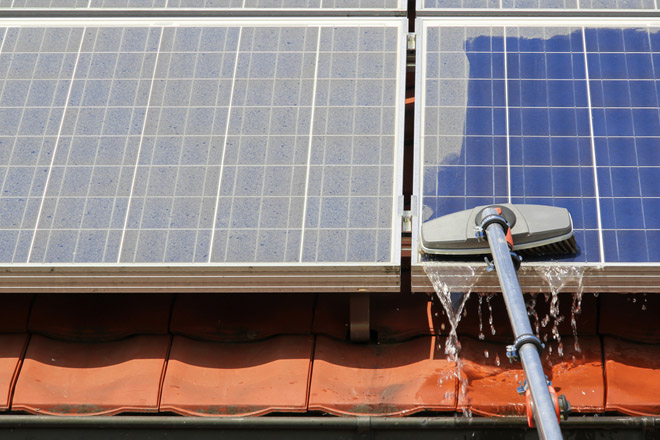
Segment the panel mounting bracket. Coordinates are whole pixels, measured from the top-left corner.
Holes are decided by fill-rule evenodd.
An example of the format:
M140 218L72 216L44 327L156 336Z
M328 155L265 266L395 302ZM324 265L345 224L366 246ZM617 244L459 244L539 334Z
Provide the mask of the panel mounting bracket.
M349 313L350 340L353 342L368 342L370 339L370 296L367 294L354 294L350 296Z
M416 33L408 33L407 36L407 50L410 51L415 51L416 47Z
M411 210L404 210L402 216L402 233L412 233L412 223L413 215Z

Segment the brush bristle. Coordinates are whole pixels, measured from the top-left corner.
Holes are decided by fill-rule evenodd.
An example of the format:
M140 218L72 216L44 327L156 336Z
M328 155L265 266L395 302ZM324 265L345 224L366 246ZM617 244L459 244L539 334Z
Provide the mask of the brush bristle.
M578 250L577 244L574 236L571 236L569 239L549 244L531 248L517 251L522 256L529 256L527 257L535 256L576 254Z

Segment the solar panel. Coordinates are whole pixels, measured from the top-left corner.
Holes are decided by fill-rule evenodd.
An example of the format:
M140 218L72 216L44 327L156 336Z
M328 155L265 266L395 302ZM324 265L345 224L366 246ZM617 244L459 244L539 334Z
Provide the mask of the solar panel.
M571 10L586 9L598 9L605 10L609 9L626 10L637 10L641 9L648 10L653 10L657 9L657 3L653 0L417 0L417 9L421 12L431 12L446 9L540 9L558 10L565 9Z
M418 49L420 115L418 134L420 145L419 217L422 221L479 205L508 202L552 205L566 207L573 217L580 254L561 261L595 263L660 262L660 252L656 244L660 238L660 156L658 146L660 127L658 79L660 74L660 28L644 23L613 27L597 23L574 28L548 22L539 27L526 27L510 24L487 26L474 24L459 26L424 18L421 44Z
M270 20L232 20L226 23L133 23L129 27L119 21L91 26L25 25L0 27L0 119L0 214L0 260L4 264L165 264L178 263L254 265L397 265L399 260L397 207L401 184L403 73L405 66L405 22L400 19L356 20L289 20L279 25Z
M353 10L404 11L402 0L0 0L0 8L70 8L77 9L81 8L92 9L119 8L152 9L184 8L188 9L201 8L215 10L297 10L323 10L328 13L339 12L334 10Z

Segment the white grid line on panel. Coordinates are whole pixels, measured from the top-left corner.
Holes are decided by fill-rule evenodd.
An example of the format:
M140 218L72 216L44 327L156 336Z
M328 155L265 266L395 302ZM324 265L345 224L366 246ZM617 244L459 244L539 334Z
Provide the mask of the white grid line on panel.
M301 220L301 231L299 257L299 262L302 263L304 256L304 247L306 227L305 228L309 195L308 196L311 168L311 164L313 141L315 115L318 77L318 72L320 52L320 47L322 28L318 26L317 31L317 35L315 65L312 96L312 107L310 117L310 124L307 157L307 165L305 181L304 198Z
M270 144L270 135L266 141L265 155L266 159L261 181L260 199L264 201L267 170L267 161ZM271 133L271 129L273 125L273 111L272 111L275 94L275 84L273 79L273 86L271 92L269 108L271 109L268 120L268 133ZM259 212L257 219L255 231L257 239L259 243L262 232L262 214L264 210L263 206L260 206ZM278 65L280 62L280 53L278 51L275 62L275 76L277 71ZM277 43L279 49L282 37L282 27L278 31L278 38ZM253 259L254 262L258 261L258 247L255 247ZM284 255L286 255L286 245L284 251ZM287 215L287 220L290 213L289 211ZM292 195L289 195L289 200L291 199Z
M117 259L117 263L120 263L124 246L130 213L130 208L132 203L137 176L139 163L146 130L146 125L151 107L151 101L155 79L157 74L159 58L162 45L163 37L165 33L165 27L160 27L160 35L154 62L154 67L149 89L148 97L145 109L145 113L143 121L143 128L141 132L135 161L135 166L131 183L131 187L126 206L126 214L120 241L118 248Z
M97 144L96 152L95 152L93 164L91 165L92 171L90 177L90 184L88 185L83 212L80 218L79 228L78 229L82 231L82 227L84 223L86 212L90 197L90 193L92 188L91 181L94 177L94 173L98 158L99 149ZM82 234L78 233L77 236L76 242L73 249L73 261L75 261L80 239ZM119 57L115 61L112 78L116 78L117 69L119 65ZM110 233L110 227L106 232L106 238L103 253L105 254ZM104 116L107 115L108 106L107 105L110 98L110 93L107 95ZM87 88L88 76L83 80L85 83L85 87L83 88L87 93ZM123 27L121 40L122 42L125 35L126 29ZM73 147L73 142L74 136L72 136L69 154L70 154ZM105 121L101 128L101 132L105 126ZM68 171L68 165L69 161L67 160L66 167ZM98 31L96 37L98 40ZM90 58L90 64L91 62L91 56ZM82 108L82 101L81 106Z
M245 83L245 89L243 97L243 105L234 107L241 110L241 128L236 136L237 140L237 157L240 157L241 149L243 147L244 135L243 129L246 125L246 108L250 106L247 104L248 88L248 84L250 80L251 68L255 58L254 43L255 36L253 31L249 50L243 53L249 54L249 59L247 66L246 78L243 78ZM237 171L235 164L231 164L234 169L233 182L231 186L231 196L229 197L231 201L227 219L229 224L228 231L232 229L233 220L236 197L237 181L239 173ZM222 261L227 261L230 250L230 235L228 232L225 244L224 255ZM240 63L237 54L236 67ZM233 106L233 102L229 110L230 116ZM223 170L227 166L223 160ZM233 98L234 90L232 90L232 102ZM220 179L220 185L222 185L222 179ZM227 146L228 137L225 142ZM237 50L240 50L240 45ZM256 254L256 245L255 252Z
M592 164L594 184L594 194L596 201L596 206L598 233L599 242L600 262L605 263L605 255L602 222L602 217L600 200L600 196L597 167L595 140L593 121L593 111L590 86L590 77L589 73L585 27L583 26L581 30L582 32L582 38L583 54L585 66L585 76L587 100L588 104L589 118L590 142L591 146Z
M187 136L189 117L193 93L192 85L197 77L197 68L199 64L201 40L202 36L201 30L198 37L195 59L192 77L188 80L192 83L188 98L185 121L183 125L183 131L181 140L182 144L176 164L176 175L174 183L170 206L170 217L173 215L175 211L175 202L177 198L177 189L180 175L182 159L185 147L183 140ZM172 222L170 218L168 222L168 224L163 252L163 256L161 259L164 263L167 259L171 236L171 229ZM204 202L203 194L204 188L202 186L200 197L200 210ZM157 132L154 138L154 149L159 136ZM194 261L195 251L197 243L195 239L195 244L192 255ZM199 233L199 228L197 228L196 237ZM145 201L149 198L145 193ZM169 71L167 77L169 82ZM143 205L143 216L145 211ZM154 231L154 228L149 229ZM162 108L161 115L162 117Z
M511 177L510 148L510 132L509 109L508 71L507 52L507 28L506 25L503 29L503 47L504 55L503 59L504 69L504 91L505 115L506 135L507 175L507 197L508 203L512 203L511 188ZM495 185L495 179L493 179L493 185ZM492 195L496 194L495 189Z
M68 108L75 77L79 62L85 37L87 27L84 27L81 34L80 42L72 72L72 75L68 89L56 138L52 155L51 161L44 186L43 196L41 200L37 215L30 246L27 257L26 262L30 262L36 240L39 223L43 210L54 165L65 121L66 112ZM44 31L44 36L47 34ZM45 249L47 251L47 245Z
M227 111L227 118L224 133L223 148L218 181L218 185L213 219L213 223L211 231L209 254L208 263L212 262L213 253L215 246L215 239L221 194L222 183L224 172L227 147L228 141L231 116L235 91L236 76L238 71L239 57L243 33L243 25L239 29L239 32L236 51L234 59L234 66L230 91L230 99Z

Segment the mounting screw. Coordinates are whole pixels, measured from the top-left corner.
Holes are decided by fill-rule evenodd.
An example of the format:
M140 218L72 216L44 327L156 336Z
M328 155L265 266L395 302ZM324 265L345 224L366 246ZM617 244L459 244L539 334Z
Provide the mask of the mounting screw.
M519 361L519 358L517 350L515 345L507 345L506 348L506 355L509 360L510 364L511 363Z

